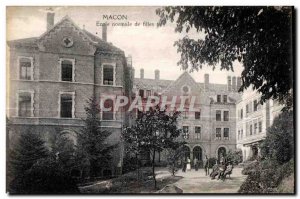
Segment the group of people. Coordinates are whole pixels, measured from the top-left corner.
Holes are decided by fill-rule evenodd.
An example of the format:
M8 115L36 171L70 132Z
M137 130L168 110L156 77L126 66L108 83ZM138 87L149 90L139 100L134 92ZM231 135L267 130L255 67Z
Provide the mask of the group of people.
M224 180L225 180L226 176L231 174L233 169L233 166L231 162L226 162L222 155L222 157L220 159L220 164L216 161L215 165L213 166L212 171L210 174L211 179L215 179L217 176L217 180L221 179Z
M219 165L217 160L215 164L212 168L212 172L210 174L209 170L210 166L209 164L209 160L207 156L205 156L205 158L203 162L203 166L205 171L205 175L211 177L211 179L215 179L217 177L218 181L220 179L225 180L226 176L231 174L233 169L233 164L232 166L231 162L226 161L223 155L221 155L220 159L220 163ZM184 172L192 170L191 169L191 160L188 157L185 162L184 160L182 171ZM196 157L193 162L195 171L198 171L200 166L200 162Z
M190 171L192 167L191 166L191 161L188 157L184 163L183 162L183 166L182 170L183 172ZM205 170L207 176L208 174L209 176L209 164L208 157L206 156L203 162L203 166ZM193 162L195 171L198 171L201 166L202 162L200 161L196 158L195 158Z

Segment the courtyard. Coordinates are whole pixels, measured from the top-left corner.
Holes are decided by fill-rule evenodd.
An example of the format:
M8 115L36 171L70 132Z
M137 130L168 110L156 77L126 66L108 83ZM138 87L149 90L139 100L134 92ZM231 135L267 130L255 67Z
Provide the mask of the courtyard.
M228 178L224 181L215 179L211 181L210 177L206 176L203 169L197 171L193 170L185 172L179 171L178 172L175 177L171 176L171 175L167 168L157 168L156 170L158 185L159 188L162 189L166 186L175 186L182 190L184 194L185 193L238 193L239 188L246 178L247 176L241 174L242 168L234 168L232 173L231 178ZM103 181L99 181L89 185L80 187L80 192L83 193L156 193L160 193L160 191L153 189L153 179L145 180L144 179L142 183L132 182L125 183L120 181L123 179L128 179L131 175L126 174L118 178ZM132 175L135 175L135 172L132 172ZM120 182L122 185L123 186L119 186ZM173 192L167 192L170 193L175 193Z

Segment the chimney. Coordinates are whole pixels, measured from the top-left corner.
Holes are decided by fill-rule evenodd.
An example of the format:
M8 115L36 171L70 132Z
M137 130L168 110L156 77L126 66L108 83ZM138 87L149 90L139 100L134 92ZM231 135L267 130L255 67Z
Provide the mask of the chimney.
M54 23L54 19L55 13L52 12L48 12L47 15L47 30L49 30L53 27Z
M241 77L237 77L237 91L240 89L241 85Z
M232 77L232 90L235 91L236 91L236 87L237 83L236 81L236 77L234 77L236 76Z
M144 69L140 69L140 79L144 79Z
M106 43L107 41L107 25L103 25L102 28L102 38Z
M205 84L204 83L205 90L209 90L209 74L205 74L204 77L204 82Z
M227 80L228 91L231 91L231 76L229 76L228 75Z
M160 71L159 70L155 70L155 80L159 80L160 78Z

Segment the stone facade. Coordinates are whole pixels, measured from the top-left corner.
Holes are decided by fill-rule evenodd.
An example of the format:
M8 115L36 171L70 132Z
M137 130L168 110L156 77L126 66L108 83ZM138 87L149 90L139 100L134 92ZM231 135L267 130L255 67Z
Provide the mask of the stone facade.
M264 138L266 137L267 133L267 128L271 126L275 117L280 113L283 106L278 104L278 102L271 100L266 101L263 105L259 103L260 98L260 94L255 91L249 89L243 92L242 98L238 101L236 110L237 118L236 136L237 144L237 148L242 150L243 157L243 161L254 159L260 156L260 150L259 145Z
M135 78L134 81L133 92L136 96L139 95L146 99L149 95L168 96L169 102L172 96L181 96L185 95L190 96L196 96L195 104L194 106L196 111L182 112L181 117L178 122L179 127L187 130L186 134L183 138L187 142L186 149L186 155L192 159L196 158L202 160L206 156L219 158L221 153L226 153L230 150L236 150L236 102L240 99L241 95L237 91L237 85L233 86L231 83L232 76L227 78L231 80L226 84L215 84L209 83L209 78L208 74L205 74L205 83L197 83L186 71L175 81L159 79L159 71L155 70L155 79L145 79L144 77L143 70L141 70L140 78ZM164 159L163 154L155 156L162 160ZM221 114L219 119L216 115L217 112ZM220 134L218 136L216 132L220 130Z
M95 96L98 100L103 95L107 95L108 93L112 96L123 95L123 94L130 95L130 89L125 89L125 74L133 68L128 64L124 52L111 44L76 26L74 22L67 16L56 24L49 25L47 31L39 37L16 40L8 42L10 57L8 71L7 115L9 120L14 128L9 132L10 144L11 148L19 134L25 132L28 127L34 128L36 132L39 132L47 141L57 131L57 127L61 127L61 131L66 131L75 136L77 131L79 131L83 124L82 118L85 118L85 112L84 107L88 98ZM110 130L112 134L109 138L109 142L114 143L119 143L123 125L127 122L125 112L114 112L113 118L109 119L103 119L101 115L101 128ZM112 163L105 171L100 171L100 176L102 172L114 174L116 170L116 166L122 164L123 150L121 145L115 151ZM69 103L72 110L68 112L68 116L62 116L64 96L67 96L66 103ZM103 80L103 67L109 67L112 75L109 80ZM71 69L63 68L63 63L68 63ZM65 72L68 80L63 80ZM68 74L64 71L68 69ZM25 99L29 101L20 101Z

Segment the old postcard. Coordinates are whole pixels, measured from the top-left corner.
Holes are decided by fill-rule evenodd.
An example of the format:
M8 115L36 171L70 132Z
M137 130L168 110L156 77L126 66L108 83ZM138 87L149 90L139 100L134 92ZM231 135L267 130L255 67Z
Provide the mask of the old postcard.
M7 52L6 133L6 190L8 194L295 194L295 176L294 69L295 64L294 53L295 46L294 8L285 6L159 6L155 7L105 6L50 6L46 7L28 6L7 6L7 36L6 48Z

